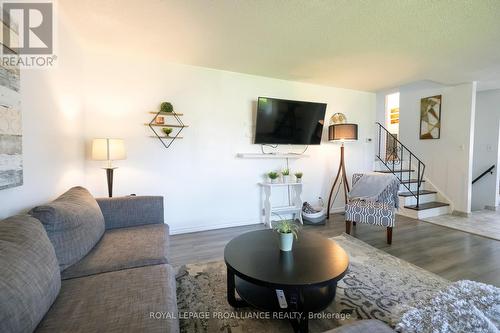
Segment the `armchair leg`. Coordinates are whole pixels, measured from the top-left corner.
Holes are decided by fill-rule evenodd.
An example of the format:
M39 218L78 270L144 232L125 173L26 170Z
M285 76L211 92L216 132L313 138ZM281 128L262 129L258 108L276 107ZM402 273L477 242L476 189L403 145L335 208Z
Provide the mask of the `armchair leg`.
M351 230L351 221L346 221L346 233L349 234L350 234Z
M389 245L392 244L392 233L393 227L387 227L387 242Z

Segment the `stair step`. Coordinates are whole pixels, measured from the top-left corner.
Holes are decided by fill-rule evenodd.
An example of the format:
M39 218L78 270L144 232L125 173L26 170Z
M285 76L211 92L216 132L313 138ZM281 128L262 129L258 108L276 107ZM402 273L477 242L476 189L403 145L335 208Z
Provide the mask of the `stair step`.
M418 183L418 179L409 179L411 180L406 180L400 181L401 184L416 183ZM425 180L420 181L423 182L425 182Z
M438 202L429 202L427 203L421 203L418 208L414 205L404 206L404 208L415 210L419 211L424 210L441 207L445 206L449 206L449 204L448 203Z
M419 195L435 194L437 193L436 191L424 190L420 190L419 193ZM415 195L410 192L401 192L397 195L404 197L411 197Z
M416 170L409 169L405 169L401 170L397 169L398 170L394 170L394 173L409 172L413 172ZM391 170L376 170L373 172L382 173L393 173L393 171Z

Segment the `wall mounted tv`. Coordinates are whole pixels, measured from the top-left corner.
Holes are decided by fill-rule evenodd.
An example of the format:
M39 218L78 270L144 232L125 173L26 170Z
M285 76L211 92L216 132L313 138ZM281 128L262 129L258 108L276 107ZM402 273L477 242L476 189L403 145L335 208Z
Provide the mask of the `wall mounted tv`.
M256 130L254 144L283 144L306 145L319 145L321 141L325 112L327 104L310 102L287 100L264 97L259 97L257 105Z

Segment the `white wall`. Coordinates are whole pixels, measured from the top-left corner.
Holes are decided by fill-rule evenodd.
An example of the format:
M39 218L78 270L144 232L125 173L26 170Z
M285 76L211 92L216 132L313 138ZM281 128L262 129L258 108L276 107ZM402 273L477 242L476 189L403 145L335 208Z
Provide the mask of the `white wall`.
M429 82L417 82L419 83L404 86L400 88L400 133L401 141L411 149L426 165L426 175L439 190L452 201L452 206L455 211L462 212L471 212L472 153L473 143L476 82L453 86L443 86ZM441 123L441 138L434 140L419 140L420 114L420 99L425 97L442 94Z
M490 90L486 91L478 92L476 98L476 110L474 139L473 162L473 178L478 176L492 165L498 166L498 161L500 114L500 90ZM473 185L472 190L472 210L478 210L483 209L487 206L492 207L498 206L499 178L498 168L495 168L493 175L488 174Z
M165 216L174 233L254 223L259 223L259 189L256 184L267 171L279 169L286 165L284 160L253 160L236 158L237 152L260 152L260 146L252 144L255 103L258 96L315 101L328 103L326 120L335 112L345 113L349 121L359 123L360 138L358 142L346 145L346 165L349 172L371 170L374 155L372 143L366 143L366 139L372 135L375 118L375 94L293 82L188 66L169 64L151 55L134 55L129 57L119 54L95 54L86 56L85 99L85 136L87 145L93 137L118 137L126 139L128 160L116 162L115 195L139 194L165 195ZM325 201L339 162L339 145L324 142L319 146L311 146L306 153L309 157L290 162L290 169L304 171L304 200L316 201L322 195ZM152 134L145 125L153 116L147 112L156 110L161 101L171 101L176 111L186 114L182 120L191 127L184 130L182 139L166 149L155 139L147 137ZM86 166L86 184L94 194L104 196L106 192L105 176L99 162L87 161ZM339 200L335 207L342 209L343 205ZM323 137L327 140L327 125ZM304 147L296 147L299 152Z
M83 180L84 157L82 153L84 145L82 132L83 128L82 97L79 85L81 78L81 53L77 45L73 43L69 32L63 22L59 21L60 46L57 52L58 64L56 68L44 70L28 69L21 71L21 103L23 123L23 149L24 185L0 191L0 219L29 209L36 205L52 199L60 194L73 185L82 184ZM62 18L62 14L57 17Z

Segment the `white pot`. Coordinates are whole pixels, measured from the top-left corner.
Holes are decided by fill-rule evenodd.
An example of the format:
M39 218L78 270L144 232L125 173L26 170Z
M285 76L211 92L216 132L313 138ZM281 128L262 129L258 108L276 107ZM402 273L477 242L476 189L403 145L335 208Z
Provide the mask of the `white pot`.
M301 183L302 182L302 178L297 178L296 176L296 181L297 183Z
M280 250L283 251L290 251L292 250L293 242L294 235L291 233L279 233L280 235Z
M283 175L283 183L290 183L290 175Z
M276 179L270 179L270 183L274 183L273 184L278 182L278 178L274 178Z

